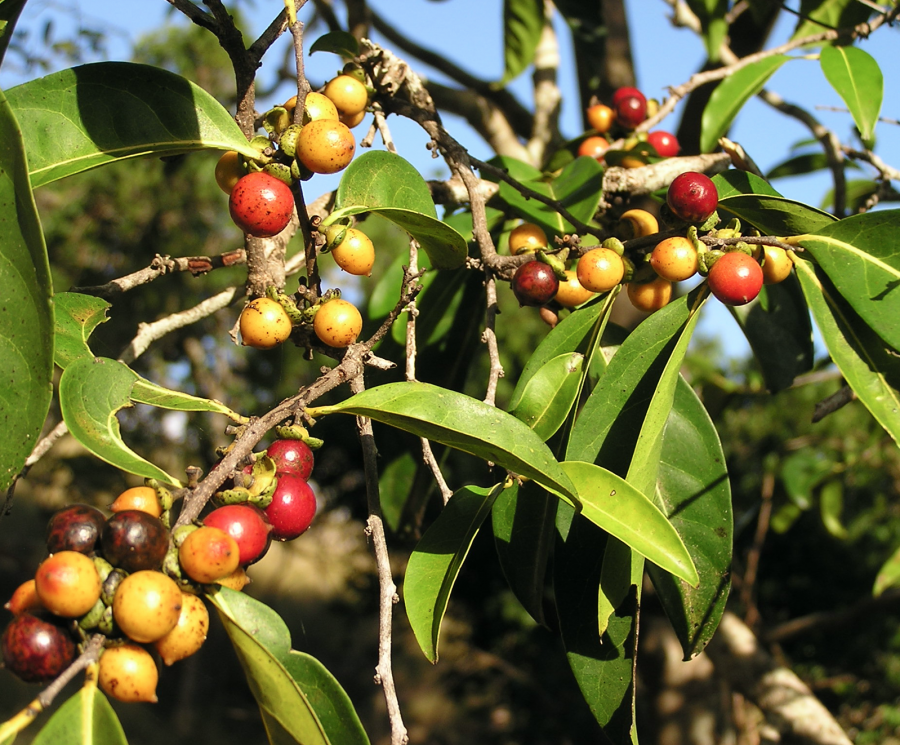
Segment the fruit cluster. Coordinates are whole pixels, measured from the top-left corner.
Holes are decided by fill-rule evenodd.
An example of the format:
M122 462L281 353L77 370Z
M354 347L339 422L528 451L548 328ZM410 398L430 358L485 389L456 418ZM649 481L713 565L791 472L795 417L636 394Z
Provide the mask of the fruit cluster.
M155 656L168 666L197 652L205 641L210 620L202 595L220 584L240 591L249 580L244 569L264 557L272 540L293 540L308 529L316 513L316 497L308 483L315 459L309 446L300 439L278 439L214 498L217 504L199 523L168 529L172 496L165 488L148 485L127 489L110 505L111 517L91 505L75 504L62 508L51 517L47 529L48 556L38 567L34 577L20 585L5 606L14 616L0 636L0 650L5 667L25 682L47 682L57 677L72 663L93 630L108 638L98 666L98 684L109 696L124 701L155 701L159 674Z

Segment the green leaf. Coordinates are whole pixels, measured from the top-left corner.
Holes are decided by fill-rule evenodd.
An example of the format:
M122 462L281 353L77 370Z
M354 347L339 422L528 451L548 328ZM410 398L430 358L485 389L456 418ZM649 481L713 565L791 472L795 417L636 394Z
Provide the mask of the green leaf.
M882 566L879 570L873 588L873 594L876 598L890 588L900 586L900 548L898 548Z
M290 654L290 636L284 621L271 609L243 594L221 587L207 597L217 610L244 670L250 689L260 708L271 741L279 743L295 743L299 745L331 745L325 729L306 696L284 665Z
M561 465L577 487L581 503L580 514L665 570L695 586L700 582L696 568L680 537L661 510L648 498L618 476L594 464L568 460Z
M58 708L32 741L32 745L94 745L99 742L105 745L127 745L127 740L122 727L112 707L106 697L97 689L96 685L85 685Z
M504 488L502 483L490 488L465 487L455 492L435 521L428 528L410 556L403 585L403 594L407 615L415 637L427 659L433 663L437 663L441 625L453 586L482 523L488 515L497 496Z
M884 84L882 72L876 60L866 52L853 46L827 46L822 49L820 55L820 66L826 78L847 106L860 132L860 136L867 148L874 147L874 129L879 117L883 100Z
M209 94L183 77L156 67L126 62L101 62L75 67L17 86L9 91L9 100L22 126L28 155L32 187L37 187L111 162L148 155L158 156L202 149L235 150L251 158L259 154L251 147L228 111Z
M106 312L110 305L107 301L93 296L76 293L65 292L54 295L55 344L54 349L54 361L62 370L71 362L84 357L93 357L87 341L96 327L108 320Z
M821 152L806 153L791 157L772 168L767 175L768 179L805 175L830 168L828 157L825 153ZM859 170L859 166L854 161L844 161L844 167Z
M811 254L844 297L871 328L896 350L900 350L900 246L900 210L884 210L855 215L814 231L816 235L804 236L795 240Z
M739 218L744 222L754 226L766 235L791 236L803 233L816 232L838 219L834 216L810 206L790 199L760 194L747 194L730 196L719 199L719 210L726 210Z
M309 49L310 54L318 52L327 52L334 53L346 58L351 58L356 57L359 53L359 42L351 33L343 31L332 31L317 38L312 44Z
M546 363L521 389L517 387L510 405L510 413L527 424L545 441L555 434L567 417L581 388L582 367L584 359L583 355L578 353L567 353L558 356Z
M831 536L842 540L848 538L848 533L841 521L841 516L843 509L843 483L836 479L826 482L821 488L819 496L820 512L823 525Z
M544 3L540 0L503 0L504 49L505 71L502 79L491 87L501 88L522 73L533 61L535 51L540 40L544 24Z
M178 391L165 388L142 378L138 377L130 393L130 397L132 401L170 410L185 411L202 411L223 414L235 421L246 421L243 417L220 402L195 396Z
M122 470L147 478L154 478L169 484L181 486L179 481L133 452L122 440L116 413L131 404L130 393L139 376L122 363L108 359L81 358L70 363L64 371L59 384L60 405L63 417L71 434L94 455Z
M778 197L782 196L765 180L749 172L732 169L715 175L712 180L716 186L720 200L737 195L754 194Z
M734 119L749 99L760 91L768 80L789 58L785 55L774 55L745 66L733 73L719 84L712 93L702 115L700 144L701 152L710 152L716 148L719 139L726 134Z
M411 164L398 155L385 151L370 151L359 156L344 170L337 192L335 210L326 222L330 224L344 217L369 212L380 214L411 234L426 252L434 269L456 269L464 263L468 251L466 241L454 228L439 220L426 182Z
M779 475L789 500L802 510L807 510L812 506L813 498L813 490L824 479L834 472L835 462L822 450L805 449L788 455L779 462Z
M721 45L728 32L728 23L726 18L729 8L729 0L688 0L688 5L698 17L701 23L701 29L710 62L715 62L719 61Z
M476 456L534 480L565 499L577 500L574 486L544 443L528 426L509 414L468 396L430 384L418 382L400 382L383 385L361 392L336 405L311 408L307 411L312 417L335 412L367 417Z
M52 285L45 243L28 176L28 166L20 128L6 99L0 90L0 248L0 372L0 423L4 429L0 448L0 492L5 493L37 442L48 412L52 394L53 354L53 336Z
M14 31L17 20L27 0L3 0L0 3L0 61L2 61Z
M857 0L802 0L798 15L799 19L792 40L834 29L852 27L864 22L870 17L873 10Z
M832 359L860 400L896 442L900 443L900 361L895 352L887 348L882 340L854 311L835 289L824 274L816 271L811 262L799 261L795 266L805 297Z
M379 490L380 500L383 516L389 528L395 532L399 529L404 507L409 496L410 490L417 468L417 463L409 452L405 451L398 457L388 463L384 468L379 479Z
M797 376L812 369L814 361L814 349L810 317L801 289L795 278L791 277L781 283L764 286L758 298L747 305L728 308L740 325L760 366L766 386L773 393L790 387Z

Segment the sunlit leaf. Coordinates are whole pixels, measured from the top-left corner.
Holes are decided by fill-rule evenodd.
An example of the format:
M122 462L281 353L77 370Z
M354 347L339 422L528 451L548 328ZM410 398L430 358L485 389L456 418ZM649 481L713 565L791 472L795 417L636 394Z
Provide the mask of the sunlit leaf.
M898 548L882 566L879 570L873 588L873 595L877 597L889 589L895 587L900 586L900 548Z
M521 391L516 391L510 403L510 413L527 424L545 441L555 434L570 412L580 389L583 355L574 352L557 356L548 362L533 376L528 381Z
M872 9L858 0L801 0L797 26L791 38L793 40L835 29L852 27L864 22L871 16Z
M139 377L135 382L130 394L132 401L170 410L185 411L202 411L222 414L236 421L240 421L244 418L220 402L195 396L179 391L163 387Z
M881 111L884 84L881 69L873 57L861 49L851 46L827 46L822 49L820 55L820 64L825 77L847 106L860 132L861 139L870 149L874 144L874 129Z
M499 88L517 77L533 62L534 54L541 36L544 24L544 3L540 0L504 0L503 9L504 53L505 68L503 77L495 86Z
M55 345L54 350L54 362L63 370L70 362L83 357L93 357L87 341L96 327L108 320L106 312L110 305L107 301L93 296L76 293L62 292L54 296Z
M332 31L317 38L312 44L309 49L310 54L317 52L328 52L338 54L347 58L353 58L359 54L359 42L351 33L343 31Z
M97 689L96 685L85 685L58 708L32 741L33 745L96 745L100 743L104 745L127 745L127 740L122 727L114 711L106 697Z
M800 202L785 198L760 194L746 194L723 197L719 199L719 209L728 211L738 217L744 224L756 227L764 234L778 236L791 236L803 233L815 232L837 220L834 216Z

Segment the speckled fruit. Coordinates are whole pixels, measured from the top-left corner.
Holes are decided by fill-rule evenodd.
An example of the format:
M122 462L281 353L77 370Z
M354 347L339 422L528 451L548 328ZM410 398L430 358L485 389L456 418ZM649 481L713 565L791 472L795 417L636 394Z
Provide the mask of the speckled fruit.
M316 334L321 341L329 346L337 348L344 348L355 342L362 329L362 317L359 311L352 303L338 298L326 302L321 305L314 318L313 327Z
M143 648L134 644L125 644L106 649L100 658L98 669L98 684L105 693L113 698L127 703L138 702L157 703L156 689L158 682L158 671L152 656Z
M311 92L307 94L305 101L305 110L303 120L304 124L317 120L326 119L337 120L339 117L339 113L333 102L326 96L320 93L315 92Z
M116 623L124 634L134 641L142 643L154 642L167 634L177 624L181 609L182 593L177 584L170 578L160 572L149 570L142 570L129 575L123 579L116 589L113 601L113 615Z
M667 305L671 298L672 292L672 283L665 279L658 277L649 282L639 283L627 283L627 295L633 306L646 313L652 313Z
M167 634L153 644L166 666L195 654L202 646L206 639L209 627L209 613L202 599L195 595L188 593L182 593L182 607L177 625Z
M657 130L647 134L647 142L652 145L660 157L676 157L680 151L680 145L677 139L673 134L661 130Z
M669 207L676 216L688 222L701 223L711 216L716 209L718 202L718 192L712 180L704 174L697 172L687 172L679 175L672 181L667 192L667 203Z
M204 525L220 529L232 537L238 545L239 553L239 565L247 566L261 559L268 549L271 541L271 526L263 511L251 504L234 504L221 507L216 509L204 518Z
M80 616L88 612L100 597L102 585L99 575L93 561L84 554L73 551L62 551L52 555L42 562L35 575L35 588L42 605L50 612L61 617L72 618Z
M52 622L27 613L22 613L12 620L7 626L0 641L0 650L4 666L11 672L25 682L46 682L54 679L75 660L77 652L75 645L67 630Z
M253 300L244 307L239 320L239 325L242 343L246 346L261 349L269 349L279 345L288 339L292 331L292 325L290 317L280 303L268 297L261 297Z
M51 553L67 550L88 554L93 552L106 522L104 514L99 510L91 506L83 504L73 504L59 510L52 515L47 525L47 549Z
M332 249L331 254L338 266L344 271L355 276L370 276L375 260L375 248L370 238L361 230L354 228L347 228L343 240Z
M101 545L104 558L113 565L121 568L128 572L158 568L161 564L168 548L169 534L164 524L154 516L138 510L126 510L117 513L108 520L101 537Z
M289 186L282 181L262 171L247 174L238 181L232 190L229 201L229 208L232 219L241 230L254 237L270 237L278 234L289 224L294 210L294 198Z
M329 81L323 90L324 95L332 101L339 113L348 116L354 116L364 111L368 103L368 92L365 85L355 77L349 75L341 74Z
M204 526L190 533L184 540L179 548L179 561L184 572L194 581L204 584L211 583L232 573L239 566L240 550L234 538L224 531L216 527Z
M137 486L124 490L110 506L110 510L115 513L131 510L135 510L147 513L158 519L162 513L162 507L159 500L156 489L148 486Z
M554 300L565 308L573 308L582 304L594 296L594 293L583 287L577 277L577 273L573 270L566 270L566 280L561 282Z
M609 248L599 247L590 250L579 259L576 269L577 278L582 286L590 291L600 293L610 291L620 283L624 276L625 268L623 260L616 252Z
M355 152L355 139L348 126L339 121L329 120L318 120L305 125L298 136L296 157L310 172L327 174L339 172L350 163Z
M762 268L753 257L739 251L727 252L715 262L709 272L708 279L709 287L714 296L724 304L732 306L739 306L748 303L757 297L763 284L764 277Z
M696 274L699 268L699 264L697 252L693 244L688 238L681 236L674 236L661 241L654 249L650 257L650 263L657 275L672 282L683 281L688 279Z
M559 288L559 280L550 266L540 261L533 260L521 265L515 273L511 281L511 286L514 294L521 306L541 306L553 299Z
M316 500L314 492L305 480L289 474L284 474L279 477L278 485L272 497L272 501L265 511L267 517L272 526L272 538L281 541L293 540L307 530L311 524L316 512Z
M308 481L314 466L314 453L302 440L284 439L274 441L266 450L266 455L275 462L277 473L290 473Z

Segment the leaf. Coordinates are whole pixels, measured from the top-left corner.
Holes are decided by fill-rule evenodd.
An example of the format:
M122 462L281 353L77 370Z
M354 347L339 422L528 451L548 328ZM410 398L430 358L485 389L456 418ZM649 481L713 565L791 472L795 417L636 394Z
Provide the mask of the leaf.
M831 536L842 540L848 538L848 533L841 521L841 514L843 510L843 483L839 480L832 480L825 483L822 487L819 494L820 512L823 525Z
M868 325L896 350L900 350L900 246L900 210L884 210L855 215L813 231L815 235L803 236L794 240L809 252L835 285L838 290Z
M356 57L359 53L359 42L351 33L343 31L332 31L317 38L312 44L309 49L310 54L318 52L328 52L337 54L347 58L351 58Z
M413 457L408 451L404 451L401 455L390 462L384 468L379 479L379 490L380 502L384 519L390 529L395 532L399 529L403 510L410 492L410 486L413 482L417 468L417 464Z
M823 152L806 153L791 157L772 168L765 177L769 179L804 175L829 168L828 156ZM859 170L859 166L854 161L844 161L844 167Z
M720 200L729 197L746 194L757 194L778 197L782 196L765 180L749 172L732 169L715 175L712 180L716 186Z
M743 67L724 79L713 91L704 109L701 121L701 131L700 144L701 152L710 152L716 148L719 139L726 134L733 121L749 99L758 93L773 74L790 58L785 55L773 55Z
M0 492L5 493L36 444L48 412L52 394L53 344L52 285L46 248L28 177L28 166L20 128L6 99L0 90L0 248L0 372L0 424L4 430L0 445Z
M271 739L278 743L296 743L300 745L329 745L330 741L322 723L298 684L284 666L290 654L290 634L284 622L273 610L241 593L220 587L207 597L217 610L244 670L251 691L258 704Z
M835 222L837 218L827 213L802 203L782 197L754 194L725 197L719 199L719 209L724 209L768 235L789 236L817 231L829 224Z
M229 112L209 94L183 77L156 67L126 62L101 62L70 68L18 86L9 91L9 100L22 126L29 159L31 182L34 188L111 162L148 155L158 156L202 149L235 150L251 158L259 154L249 144Z
M491 86L498 89L517 77L533 62L535 52L543 30L544 22L544 4L542 0L504 0L503 7L504 42L504 53L505 69L503 78Z
M313 417L331 413L341 413L367 417L476 456L534 480L566 499L577 500L574 487L546 445L528 426L509 414L468 396L430 384L418 382L398 382L372 388L357 394L336 405L311 408L306 411Z
M797 39L838 28L848 28L864 22L871 16L871 9L857 0L801 0L798 23L791 40Z
M183 392L165 388L142 378L138 377L130 393L130 397L132 401L170 410L185 411L202 411L223 414L235 421L246 421L243 417L218 401L194 396Z
M847 106L860 133L860 137L868 149L874 147L874 129L879 117L883 100L884 84L882 72L876 60L866 52L854 46L826 46L820 52L820 64L823 74Z
M504 488L502 483L490 488L467 486L455 492L437 518L426 531L410 556L403 585L403 594L407 615L415 637L427 659L433 663L437 663L441 625L453 586L482 523L488 515L496 497Z
M764 286L758 298L747 305L728 308L740 325L760 366L766 386L773 393L790 387L797 376L812 369L814 361L814 348L809 313L798 282L792 276L780 283Z
M71 434L94 455L122 470L147 478L154 478L169 484L181 486L179 481L133 452L122 440L116 413L131 404L130 393L139 376L122 363L108 359L81 358L70 363L64 371L59 384L60 405L63 417Z
M813 496L813 491L817 485L834 471L835 464L825 451L808 449L792 453L783 458L779 464L779 474L786 493L791 502L802 510L807 510L812 506Z
M854 311L835 290L824 274L816 271L809 261L796 261L795 265L805 297L833 361L858 397L896 442L900 443L900 362L895 353L885 347L883 340L858 317Z
M3 0L0 3L0 61L2 61L14 31L17 20L27 0Z
M872 591L874 596L878 597L890 588L900 586L900 548L898 548L882 566L879 570Z
M109 320L106 313L111 304L101 298L77 293L64 292L54 295L55 344L54 349L54 361L62 370L71 362L84 357L93 357L87 341L96 327Z
M96 685L84 685L81 689L61 705L32 740L32 745L93 745L98 742L107 745L127 745L127 740L123 729L112 707L106 697L97 689Z
M578 353L568 353L557 356L545 364L535 375L530 378L519 394L518 386L510 404L510 413L531 427L542 440L546 441L556 433L567 417L581 388L582 366L584 359L583 355Z
M728 23L726 17L729 7L728 0L688 0L688 5L698 17L701 23L701 29L710 62L718 62L720 55L721 45L728 31Z
M415 168L400 156L386 151L370 151L359 156L344 170L336 196L335 210L326 222L330 224L346 216L370 212L382 215L412 235L424 249L435 269L450 269L459 267L464 263L468 250L466 241L454 228L439 220L427 184Z

